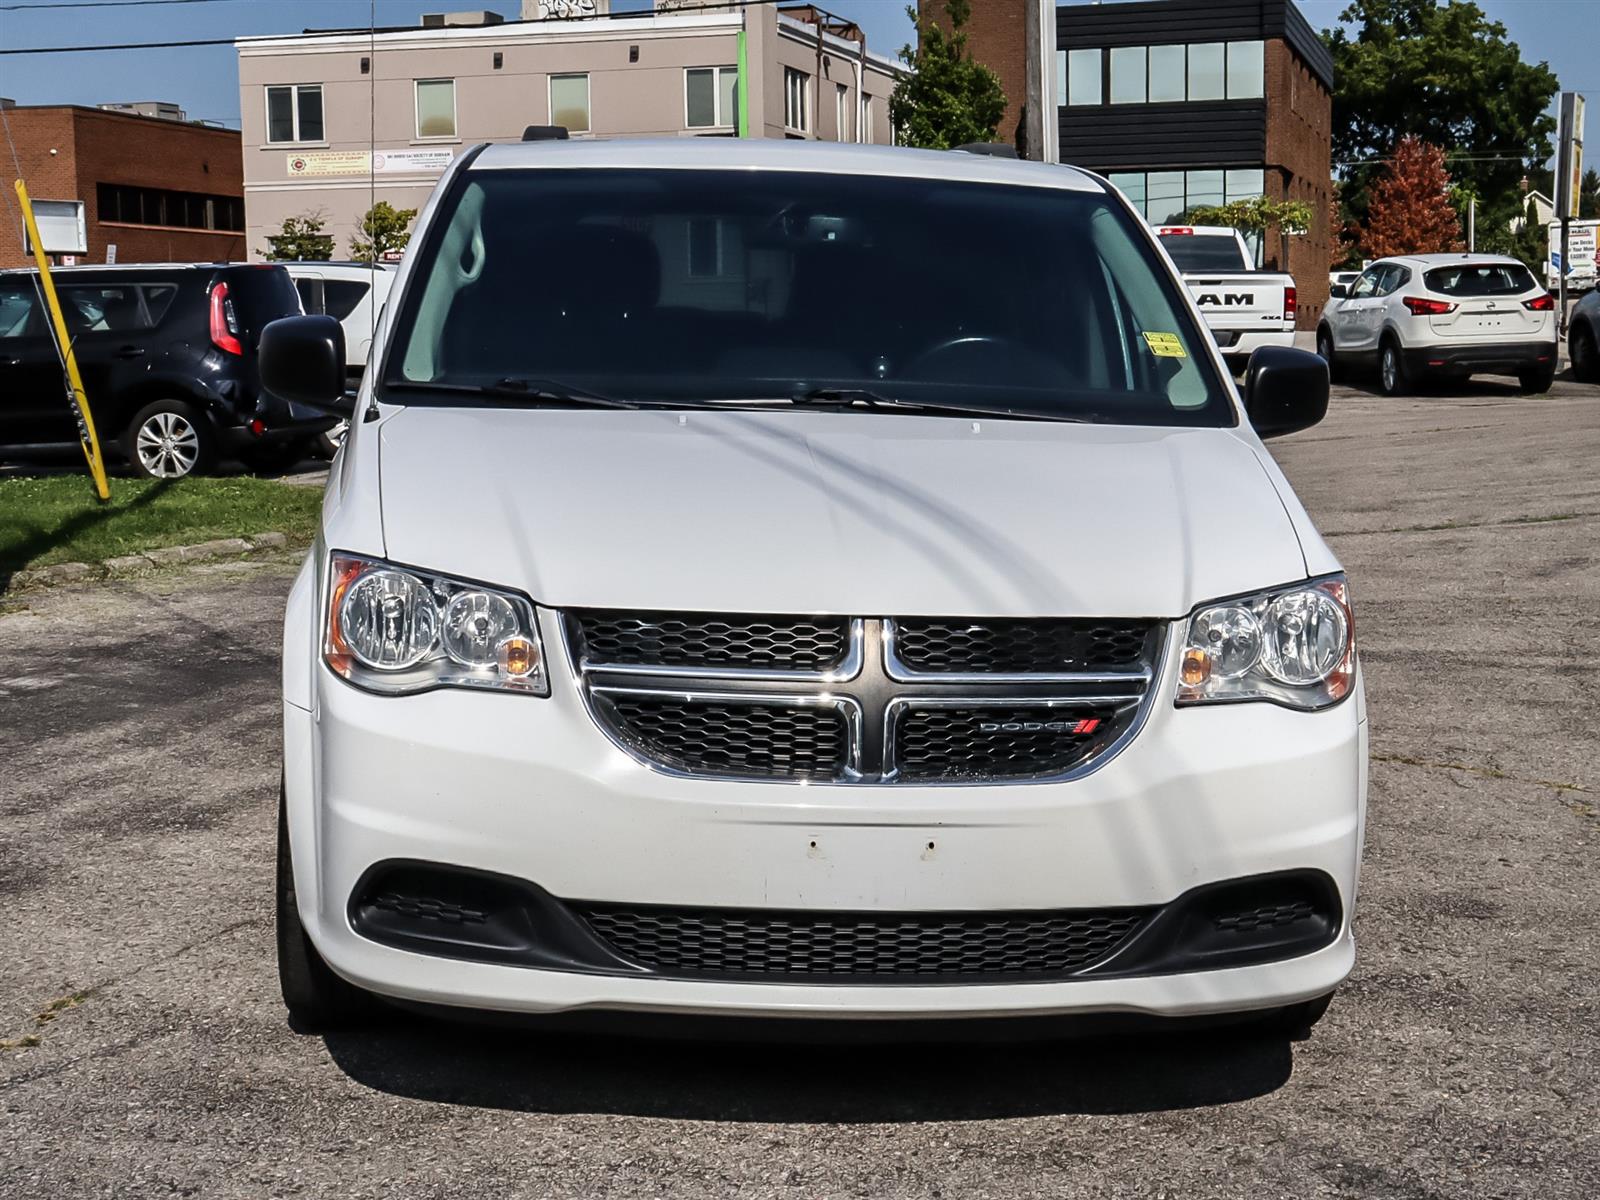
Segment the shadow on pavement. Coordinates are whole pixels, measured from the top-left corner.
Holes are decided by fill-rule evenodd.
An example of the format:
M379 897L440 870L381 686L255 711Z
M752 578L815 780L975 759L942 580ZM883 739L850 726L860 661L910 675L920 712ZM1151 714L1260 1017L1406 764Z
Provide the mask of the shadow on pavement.
M398 1015L392 1023L361 1033L326 1034L325 1041L334 1062L354 1081L375 1090L422 1101L549 1114L588 1113L716 1121L877 1123L990 1119L1065 1114L1121 1114L1204 1107L1252 1099L1274 1091L1289 1079L1294 1059L1287 1035L1243 1028L1068 1040L844 1044L769 1040L749 1042L668 1039L497 1029Z

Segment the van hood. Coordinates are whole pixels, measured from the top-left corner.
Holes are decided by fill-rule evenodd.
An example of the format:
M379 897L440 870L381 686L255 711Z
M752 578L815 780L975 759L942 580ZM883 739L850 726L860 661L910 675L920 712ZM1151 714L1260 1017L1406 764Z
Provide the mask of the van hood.
M1123 427L859 412L608 411L417 406L392 414L379 426L384 552L393 561L523 590L542 605L682 610L893 615L1179 617L1202 601L1301 579L1307 574L1302 550L1282 501L1246 437L1233 430Z

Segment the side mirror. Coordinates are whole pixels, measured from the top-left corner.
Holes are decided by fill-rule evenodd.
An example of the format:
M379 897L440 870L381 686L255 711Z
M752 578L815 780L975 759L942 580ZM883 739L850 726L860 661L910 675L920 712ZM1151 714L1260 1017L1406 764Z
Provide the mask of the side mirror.
M1348 289L1346 285L1342 284L1332 284L1329 293L1331 299L1344 299L1348 297Z
M345 394L346 378L345 347L342 327L336 318L325 315L309 315L284 318L268 323L262 331L259 344L259 367L262 385L267 392L282 399L345 418L354 414L354 400Z
M1263 439L1293 433L1317 425L1326 414L1329 401L1329 376L1326 362L1318 354L1282 346L1264 346L1252 353L1245 374L1244 401L1247 414L1257 434Z

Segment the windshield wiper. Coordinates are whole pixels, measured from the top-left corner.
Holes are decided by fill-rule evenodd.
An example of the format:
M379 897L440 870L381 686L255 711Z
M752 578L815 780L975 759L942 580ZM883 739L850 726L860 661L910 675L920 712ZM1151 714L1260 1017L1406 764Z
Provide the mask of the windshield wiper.
M607 396L549 379L504 377L488 384L398 380L387 383L385 387L398 390L502 397L534 402L604 408L635 409L644 406L637 402Z
M847 406L862 405L868 408L982 417L1086 423L1092 421L1092 417L1047 412L907 399L889 396L865 388L827 386L815 388L789 398L796 405L832 405Z

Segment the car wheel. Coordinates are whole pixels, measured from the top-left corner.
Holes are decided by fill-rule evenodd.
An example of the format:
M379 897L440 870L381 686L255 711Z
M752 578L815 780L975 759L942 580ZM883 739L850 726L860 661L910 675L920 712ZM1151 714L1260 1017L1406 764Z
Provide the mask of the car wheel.
M256 473L274 475L286 472L310 456L314 450L312 440L294 440L260 444L241 451L241 459Z
M1287 1035L1291 1040L1304 1041L1310 1037L1312 1029L1325 1014L1335 994L1331 992L1312 1000L1278 1009L1269 1014L1264 1023L1272 1030Z
M375 1008L373 996L337 976L327 965L308 938L298 912L286 816L285 796L280 784L276 876L276 944L281 993L295 1028L302 1033L351 1027L367 1022Z
M174 400L159 400L143 407L133 418L124 437L123 448L129 463L138 474L147 478L172 479L208 472L216 462L216 438L208 422L186 403Z
M1542 394L1548 392L1553 384L1555 374L1554 365L1547 367L1528 370L1519 373L1518 378L1520 391L1524 394Z
M1379 375L1380 389L1385 396L1398 396L1406 394L1409 386L1406 370L1399 346L1393 339L1385 339L1380 350Z
M1327 364L1330 382L1339 382L1342 378L1344 373L1342 367L1337 360L1331 331L1326 325L1318 328L1316 339L1316 349L1318 354Z
M1574 376L1580 381L1593 383L1600 382L1600 349L1597 345L1596 335L1593 329L1580 323L1574 327L1569 344L1570 354Z
M321 458L331 460L337 453L343 444L348 431L348 422L342 421L337 425L318 435L313 446L313 451Z

